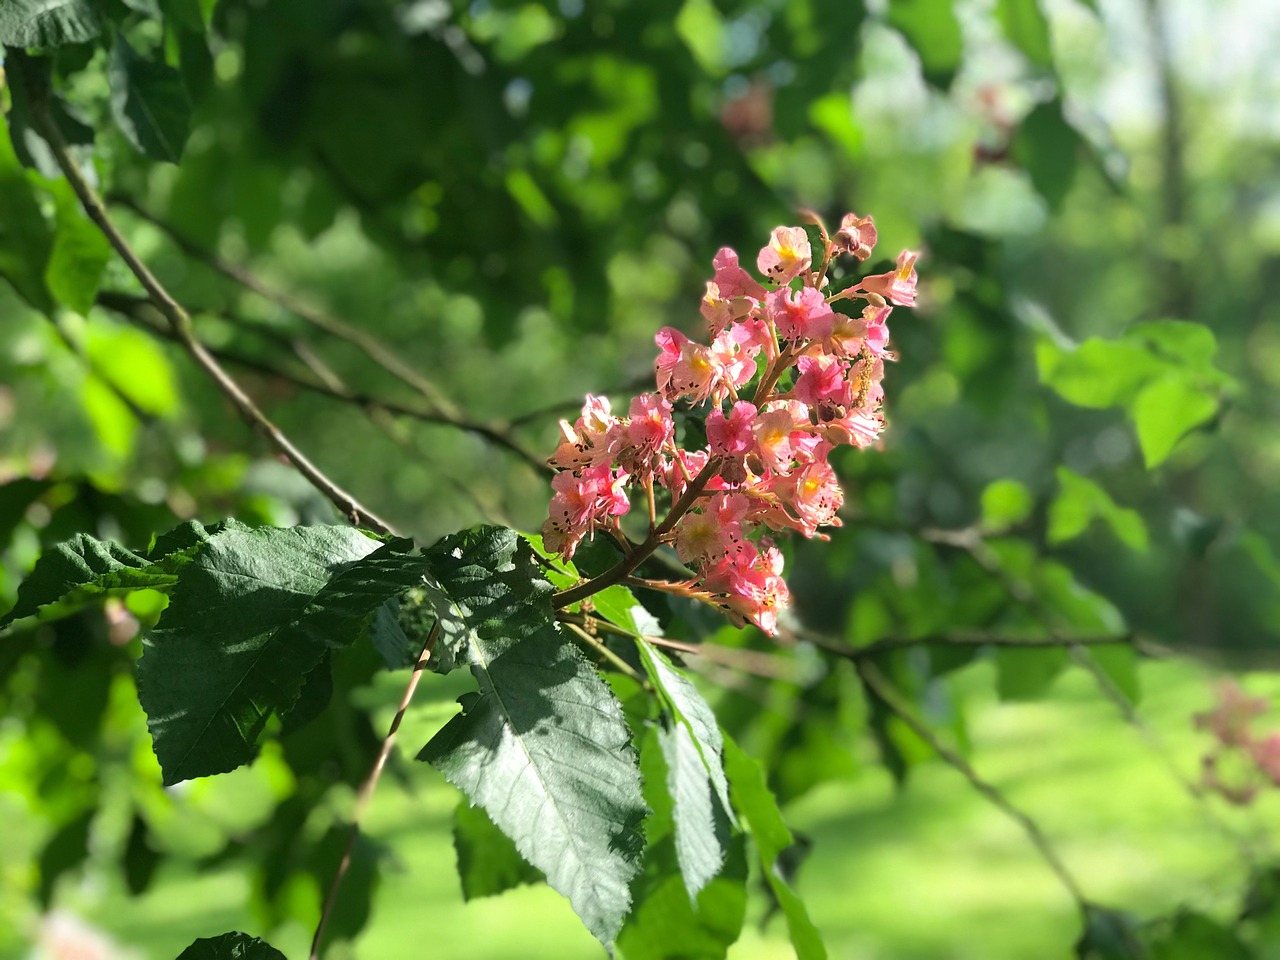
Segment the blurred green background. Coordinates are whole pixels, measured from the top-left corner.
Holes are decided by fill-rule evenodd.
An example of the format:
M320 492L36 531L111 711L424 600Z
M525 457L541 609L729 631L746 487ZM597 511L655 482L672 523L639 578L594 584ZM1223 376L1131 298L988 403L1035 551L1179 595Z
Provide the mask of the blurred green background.
M834 225L847 210L874 215L882 240L870 267L920 248L920 307L894 312L884 450L844 451L845 525L827 542L787 546L795 620L777 643L676 610L675 635L766 653L763 678L691 658L726 726L758 758L808 848L796 879L834 958L1066 958L1081 936L1081 915L1020 829L861 688L850 665L805 638L805 630L842 645L931 638L881 663L933 730L1038 824L1092 900L1164 943L1154 957L1280 957L1270 837L1280 818L1274 790L1245 762L1223 775L1262 786L1246 807L1196 788L1210 738L1192 726L1225 671L1266 696L1280 691L1280 483L1280 6L1259 0L563 0L551 5L500 0L134 0L101 4L112 30L173 73L191 116L180 163L143 158L113 124L107 46L101 39L57 47L53 86L94 136L77 147L130 241L195 316L197 332L291 438L340 483L421 543L483 520L537 530L550 492L538 463L588 390L624 401L648 380L660 325L701 334L697 303L720 245L751 261L772 228L811 208ZM38 938L88 923L123 956L169 960L194 938L239 927L304 956L346 813L404 681L345 653L334 708L321 728L274 739L251 769L163 790L132 685L137 623L153 623L163 598L136 595L86 615L0 634L0 956L26 957ZM44 548L81 531L139 546L185 517L279 524L339 521L333 509L273 455L162 335L136 284L46 168L12 114L0 154L0 609ZM456 795L433 771L404 759L380 790L331 957L597 957L601 950L556 894L538 885L463 904L450 834ZM452 714L462 680L431 677L405 727L406 758ZM782 925L755 890L735 959L791 956ZM1114 637L1124 642L1082 654L952 643L976 635L1049 640Z

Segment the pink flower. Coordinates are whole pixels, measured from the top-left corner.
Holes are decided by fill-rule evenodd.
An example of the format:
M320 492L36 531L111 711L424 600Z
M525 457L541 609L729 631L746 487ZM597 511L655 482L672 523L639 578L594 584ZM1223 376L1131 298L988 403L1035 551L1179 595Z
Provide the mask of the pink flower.
M818 433L831 444L848 444L862 449L876 444L885 425L883 415L854 410L843 417L819 424Z
M845 378L848 364L831 355L824 354L817 356L801 356L796 363L800 373L793 390L794 397L812 407L818 407L825 403L845 406L849 405L850 388Z
M626 474L620 471L616 473L605 465L576 471L562 471L553 478L552 486L555 493L549 505L549 516L542 529L544 546L550 551L559 553L567 559L571 559L583 537L594 529L599 522L607 517L625 514L630 507L624 489Z
M714 281L718 288L718 296L731 299L741 297L749 298L758 302L764 300L765 289L741 267L736 252L728 247L722 247L713 258L712 264L715 271Z
M772 233L769 245L761 249L757 261L757 266L760 272L779 284L783 285L810 268L812 255L810 243L804 230L799 227L788 227L778 226Z
M877 240L877 233L872 216L860 217L853 213L848 213L843 218L839 229L831 239L837 250L850 254L860 261L865 261L870 257Z
M609 441L610 432L618 422L611 414L610 402L603 396L587 395L581 416L573 427L565 420L560 420L561 439L553 455L548 462L558 467L572 469L609 463L612 458Z
M745 401L741 401L734 404L727 419L720 408L713 409L706 419L706 430L709 447L713 453L734 457L741 457L752 449L755 442L752 429L757 412L755 405Z
M807 537L815 537L818 527L825 525L838 526L842 524L836 514L843 502L843 494L834 470L826 460L825 453L823 457L805 465L790 475L779 480L774 487L779 499L799 521L797 528Z
M688 451L678 448L674 452L674 456L664 461L657 475L660 484L671 492L672 498L678 498L687 488L688 480L698 475L710 459L709 451ZM714 489L715 479L707 486Z
M660 451L673 439L674 427L671 417L671 403L653 392L635 397L631 402L628 420L622 422L615 432L616 437L611 445L616 451L614 459L623 470L635 477L645 477L653 473L660 460Z
M833 312L821 292L811 287L805 287L798 291L781 288L769 294L765 302L768 315L778 332L779 337L785 340L821 340L830 334L835 322Z
M905 249L897 259L897 269L884 274L874 275L864 278L860 286L864 291L876 294L898 305L911 307L915 305L915 301L918 276L914 266L919 254Z
M740 626L749 621L771 636L776 632L778 611L788 605L790 597L787 587L781 576L783 565L781 553L767 540L761 540L762 551L752 548L749 541L745 544L748 549L736 556L727 556L709 569L704 579L704 587L715 596L734 622Z

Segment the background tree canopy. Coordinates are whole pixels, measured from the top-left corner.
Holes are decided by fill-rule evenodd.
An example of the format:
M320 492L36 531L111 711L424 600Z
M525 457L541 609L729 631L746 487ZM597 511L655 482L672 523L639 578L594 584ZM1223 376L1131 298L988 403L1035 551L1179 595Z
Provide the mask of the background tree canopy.
M715 250L730 244L749 262L771 229L813 209L834 225L847 209L876 217L880 272L900 248L921 249L919 308L895 315L884 449L841 452L844 527L785 547L794 608L778 638L731 628L705 608L650 602L668 637L695 647L683 661L729 736L723 753L743 831L724 843L722 871L691 901L679 875L679 818L648 790L647 858L616 946L624 958L823 956L794 906L798 893L832 957L1272 957L1280 896L1270 832L1280 821L1266 754L1192 726L1214 702L1214 674L1229 669L1253 693L1279 692L1274 645L1280 630L1280 114L1280 9L1259 0L1226 6L1192 0L564 0L555 5L499 0L0 0L6 120L0 159L0 610L18 606L0 636L0 956L63 936L110 937L121 956L176 958L194 939L242 929L304 957L353 807L415 656L369 620L349 625L364 642L316 653L332 671L332 691L302 690L298 712L268 719L258 759L229 773L167 787L135 689L135 663L180 565L220 520L257 528L343 524L342 515L251 429L196 365L58 169L60 139L126 239L191 316L193 334L295 444L341 486L421 545L480 523L537 531L549 496L544 459L588 390L623 401L650 381L657 328L701 329L697 307ZM451 785L394 754L329 925L329 957L419 957L426 943L454 957L595 957L602 950L570 908ZM60 609L23 609L18 586L76 535L122 544ZM468 679L426 676L401 735L414 751L450 722ZM390 546L361 575L392 586L417 570ZM657 726L637 746L646 783L664 779ZM632 713L638 686L605 664L610 689Z

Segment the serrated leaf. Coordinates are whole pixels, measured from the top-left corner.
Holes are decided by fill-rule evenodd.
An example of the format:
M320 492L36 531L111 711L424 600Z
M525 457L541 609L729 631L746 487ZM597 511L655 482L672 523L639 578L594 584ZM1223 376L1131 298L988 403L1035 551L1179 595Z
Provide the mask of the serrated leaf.
M1035 65L1044 68L1051 68L1053 62L1048 23L1036 0L997 0L996 15L1007 39Z
M677 723L659 730L660 747L667 766L666 787L673 800L674 808L676 860L689 898L693 899L718 873L724 861L728 840L724 814L712 793L710 780L700 752L686 725Z
M521 857L512 840L496 826L484 810L462 799L455 811L453 833L458 870L464 901L496 895L520 885L536 883L544 879L542 872L531 866Z
M175 163L180 160L189 131L191 109L187 93L178 72L165 64L141 58L120 34L117 38L108 66L108 79L111 92L110 103L113 117L124 135L135 148L153 159Z
M407 553L407 540L382 544L348 527L249 528L234 523L212 537L194 561L185 567L157 628L143 639L144 651L138 670L139 694L166 784L231 770L253 758L257 740L270 714L288 712L298 700L306 675L319 665L328 650L351 643L363 633L367 620L381 604L422 579L428 563L421 555Z
M197 939L178 956L177 960L287 960L282 953L264 941L240 932L230 932L217 937Z
M565 895L588 929L607 946L612 943L630 907L629 882L638 870L643 839L639 827L645 813L638 767L620 704L573 644L562 639L553 621L549 598L551 586L541 579L530 549L510 530L489 527L452 537L428 551L440 592L451 601L449 629L467 640L467 656L481 692L462 697L463 712L453 718L419 754L484 810L513 841L526 862L543 871L551 887Z
M736 808L746 822L759 850L762 870L785 916L791 939L798 960L819 960L828 956L820 934L810 918L803 902L782 876L778 867L779 858L794 844L794 838L784 822L775 800L768 788L764 772L759 763L747 755L730 739L725 739L725 764L731 787L731 794Z
M55 230L53 246L45 270L45 285L56 300L80 314L86 314L94 303L103 272L112 256L112 249L105 236L87 217L67 182L61 179L53 185L55 204Z
M206 529L194 520L180 526L144 557L110 541L101 541L85 534L78 534L69 541L52 547L40 557L31 573L19 588L16 606L0 620L0 628L22 617L37 616L45 620L68 615L110 592L137 589L169 590L178 582L178 570L192 559L218 528Z
M667 786L674 805L674 840L680 871L690 898L694 898L718 872L724 860L730 824L736 826L723 765L723 740L714 714L694 685L647 642L636 640L645 669L663 701L672 722L659 732L659 744L667 766Z
M959 23L951 0L889 0L888 23L899 31L919 56L924 78L933 86L943 89L949 88L959 68L963 52L963 40Z
M1152 469L1167 459L1184 435L1197 426L1209 420L1218 412L1218 401L1214 396L1182 377L1170 376L1147 385L1135 398L1130 409L1147 469Z
M643 871L632 886L636 902L617 941L627 960L666 960L675 956L695 960L721 960L740 935L745 917L747 894L747 868L744 836L732 837L721 874L709 882L692 901L688 894L675 850L673 798L666 788L667 769L658 741L658 730L650 725L642 742L641 762L646 798L653 811L645 824L646 842Z
M47 48L86 41L98 36L102 28L102 21L96 9L88 0L5 0L0 5L0 45L22 48L30 47Z

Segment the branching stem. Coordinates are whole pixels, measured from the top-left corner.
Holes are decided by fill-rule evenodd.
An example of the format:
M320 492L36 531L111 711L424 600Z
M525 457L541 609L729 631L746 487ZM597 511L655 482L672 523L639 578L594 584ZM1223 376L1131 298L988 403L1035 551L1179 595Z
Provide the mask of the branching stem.
M399 728L440 633L440 624L438 619L429 634L407 684L397 711L384 738L378 755L369 773L361 785L353 809L351 826L343 853L327 893L312 941L309 956L310 960L317 960L323 933L336 902L339 890L350 864L361 820L371 800L394 743Z
M622 558L617 564L598 576L554 595L552 599L553 606L558 609L580 601L625 579L651 555L672 531L679 520L694 504L707 484L717 473L721 465L720 457L712 457L673 505L665 518L632 553Z

